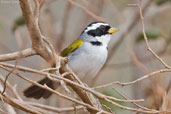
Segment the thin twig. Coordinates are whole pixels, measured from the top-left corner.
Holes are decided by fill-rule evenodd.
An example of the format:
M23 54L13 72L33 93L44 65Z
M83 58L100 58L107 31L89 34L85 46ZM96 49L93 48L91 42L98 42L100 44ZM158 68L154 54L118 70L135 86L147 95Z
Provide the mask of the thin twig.
M142 73L148 74L149 72L147 68L140 62L133 51L131 51L131 57L133 61L134 64L142 71L144 72Z
M129 62L116 63L110 64L111 63L107 64L106 68L107 67L108 68L112 68L116 69L114 70L123 68L128 67L132 67L133 65L131 61L127 61ZM152 58L153 55L148 55L150 56L144 56L139 58L139 61L141 61L145 63L148 62L150 62L155 59ZM165 48L157 52L157 55L164 56L166 54L167 48L168 47L163 47Z
M103 104L101 105L107 109L107 110L113 114L115 114L110 107L107 106Z
M98 21L104 21L104 19L95 15L94 13L90 11L86 8L85 7L80 5L80 4L77 3L72 0L68 0L68 2L69 2L73 5L81 9L88 15L94 19Z
M32 109L18 103L17 103L10 97L5 94L2 95L2 93L1 95L2 99L1 100L3 99L5 102L17 108L29 113L34 114L42 114L38 111L36 111ZM0 94L1 93L3 92L0 92Z
M142 77L130 82L124 83L122 83L118 81L113 82L100 86L95 87L92 89L95 89L107 87L112 85L117 84L121 86L125 86L134 84L139 82L152 76L157 74L167 72L171 72L171 69L161 69L159 70L158 70L143 76Z
M23 104L23 105L27 104L28 105L32 105L32 106L47 110L48 111L59 113L66 112L74 111L74 107L59 108L50 106L37 103L29 102L25 101L23 102L16 100L16 102L19 102ZM79 110L83 109L86 107L80 106L75 106L76 109Z
M160 61L163 65L164 67L165 65L165 68L171 69L171 67L164 62L151 48L149 44L148 39L145 32L145 27L143 14L142 10L141 5L142 0L139 0L139 4L138 5L140 16L142 28L144 38L147 48L147 49L151 54L152 52L152 56L153 54L155 58Z
M2 92L2 96L4 94L6 89L7 85L6 85L8 77L11 75L9 74L12 74L16 68L18 61L15 62L15 66L6 76L6 77L4 81L4 88Z
M134 102L132 103L139 108L144 109L142 110L154 111L156 110L150 109L149 109L138 104ZM112 89L126 100L128 100L128 98L116 89L114 88L112 88Z
M15 88L15 86L12 86L7 80L6 86L7 84L7 86L10 90L11 94L12 92L15 97L16 98L20 100L21 101L22 101L21 97L20 97ZM2 83L5 81L5 80L2 75L0 75L0 79Z

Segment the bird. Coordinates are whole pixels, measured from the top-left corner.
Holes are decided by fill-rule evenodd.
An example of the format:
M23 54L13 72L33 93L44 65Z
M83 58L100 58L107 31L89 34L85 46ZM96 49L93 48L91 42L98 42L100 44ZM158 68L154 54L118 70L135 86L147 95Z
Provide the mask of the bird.
M63 57L67 57L69 59L67 63L67 64L72 70L79 78L87 77L89 81L90 80L98 73L105 63L107 59L108 55L108 46L110 39L111 41L112 34L113 34L119 31L119 29L110 26L108 23L104 22L92 22L85 28L78 39L77 39L62 51L60 55ZM37 99L43 98L45 99L49 98L52 94L50 91L46 90L35 85L31 85L30 87L26 88L23 92L25 97ZM43 85L45 84L49 87L55 90L59 86L58 82L54 82L48 78L46 76L45 78L39 81L38 82L38 83Z

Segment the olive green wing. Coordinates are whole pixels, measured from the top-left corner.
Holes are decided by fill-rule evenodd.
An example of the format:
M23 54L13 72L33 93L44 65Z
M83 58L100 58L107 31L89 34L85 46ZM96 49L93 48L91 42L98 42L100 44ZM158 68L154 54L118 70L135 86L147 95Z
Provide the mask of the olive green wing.
M76 40L62 51L60 55L63 57L66 57L67 56L78 48L83 44L83 40L78 39Z

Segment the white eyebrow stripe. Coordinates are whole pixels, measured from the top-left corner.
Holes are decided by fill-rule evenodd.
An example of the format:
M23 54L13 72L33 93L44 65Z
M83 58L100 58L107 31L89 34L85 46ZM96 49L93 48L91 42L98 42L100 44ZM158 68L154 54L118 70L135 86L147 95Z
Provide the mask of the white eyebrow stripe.
M106 23L99 23L101 22L93 24L92 25L87 27L85 30L85 32L88 32L90 30L94 30L102 25L107 26L109 25Z

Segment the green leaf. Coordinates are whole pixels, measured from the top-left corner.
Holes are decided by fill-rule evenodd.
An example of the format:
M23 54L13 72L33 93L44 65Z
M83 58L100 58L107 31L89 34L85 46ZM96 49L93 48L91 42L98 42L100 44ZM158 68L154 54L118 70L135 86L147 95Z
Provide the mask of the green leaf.
M146 31L146 35L149 40L155 40L161 36L161 34L159 30L151 29L150 29ZM137 35L136 42L140 42L144 40L144 38L143 33L141 33Z
M21 16L17 18L14 22L12 29L12 31L14 31L19 27L25 25L25 22L23 16Z

